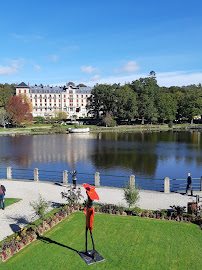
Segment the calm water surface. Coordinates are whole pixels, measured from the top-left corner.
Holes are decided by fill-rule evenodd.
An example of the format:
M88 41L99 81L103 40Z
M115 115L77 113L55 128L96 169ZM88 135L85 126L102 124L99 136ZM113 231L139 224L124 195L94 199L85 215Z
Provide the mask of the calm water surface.
M10 166L17 169L21 168L30 169L39 168L39 170L57 171L70 170L76 168L79 173L84 173L93 174L97 171L106 175L128 176L135 173L136 177L149 178L157 178L162 179L166 177L173 179L186 178L187 172L191 172L193 178L199 178L202 174L202 140L200 132L177 131L157 132L151 132L118 133L80 134L48 135L21 136L15 137L0 137L0 167L3 168ZM0 170L0 177L4 177L6 170Z
M104 174L123 175L129 175L134 174L139 177L162 178L166 177L173 178L186 178L187 172L191 172L193 178L202 176L202 140L200 132L177 131L157 132L147 132L119 133L80 134L50 135L40 135L12 137L0 137L0 167L2 168L10 166L14 168L24 168L29 169L38 168L42 170L60 171L67 170L69 171L76 168L78 172L94 174L97 171Z

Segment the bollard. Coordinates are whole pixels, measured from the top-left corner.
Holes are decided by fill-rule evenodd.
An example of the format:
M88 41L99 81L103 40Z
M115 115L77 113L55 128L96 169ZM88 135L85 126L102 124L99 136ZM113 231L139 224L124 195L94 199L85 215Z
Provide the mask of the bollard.
M136 176L132 175L130 177L130 186L131 188L135 188L135 177Z
M200 187L200 191L202 191L202 177L201 175Z
M68 182L68 174L67 170L64 170L63 173L63 184L67 184Z
M95 185L96 187L100 186L100 174L101 173L97 172L95 174Z
M34 181L39 181L39 177L38 168L35 168L34 171Z
M12 171L11 167L7 167L7 180L11 180L12 178Z
M170 180L167 176L164 180L164 193L170 193Z

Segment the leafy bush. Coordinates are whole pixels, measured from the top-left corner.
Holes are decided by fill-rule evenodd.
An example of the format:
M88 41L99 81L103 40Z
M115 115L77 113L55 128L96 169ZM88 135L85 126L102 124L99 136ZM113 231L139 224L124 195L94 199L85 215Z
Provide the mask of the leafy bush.
M81 193L81 189L79 187L78 189L71 187L73 186L68 186L67 189L67 191L61 192L62 198L66 199L68 204L69 205L74 206L72 205L78 204L79 200L83 197Z
M131 186L128 182L125 186L124 191L124 197L129 206L129 209L132 205L136 205L135 204L139 199L139 190L135 187Z
M31 203L30 204L32 207L35 213L35 216L37 216L42 220L44 220L44 218L48 208L48 204L45 200L45 198L44 200L40 194L39 197L38 201Z

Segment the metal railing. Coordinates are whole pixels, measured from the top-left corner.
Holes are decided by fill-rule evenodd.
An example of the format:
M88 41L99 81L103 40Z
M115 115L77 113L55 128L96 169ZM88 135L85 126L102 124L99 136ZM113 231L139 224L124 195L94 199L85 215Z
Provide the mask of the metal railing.
M157 178L136 177L133 175L118 175L104 174L97 172L95 174L85 173L77 173L77 184L87 183L92 185L99 186L124 187L128 183L136 186L140 189L147 190L161 191L167 193L177 191L185 191L187 184L187 179L170 179L167 177L163 179ZM39 170L38 168L32 169L25 169L6 167L8 168L0 168L0 178L5 178L9 180L22 179L36 181L48 181L67 184L68 182L72 183L72 178L70 172L64 171L55 171ZM198 190L202 191L202 177L198 178L192 178L192 186L193 190Z

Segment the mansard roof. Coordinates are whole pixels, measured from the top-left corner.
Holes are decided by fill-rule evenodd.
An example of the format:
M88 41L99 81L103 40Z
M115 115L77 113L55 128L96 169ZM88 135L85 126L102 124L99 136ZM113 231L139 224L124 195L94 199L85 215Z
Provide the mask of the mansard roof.
M23 82L18 85L16 85L16 88L28 88L30 87Z

